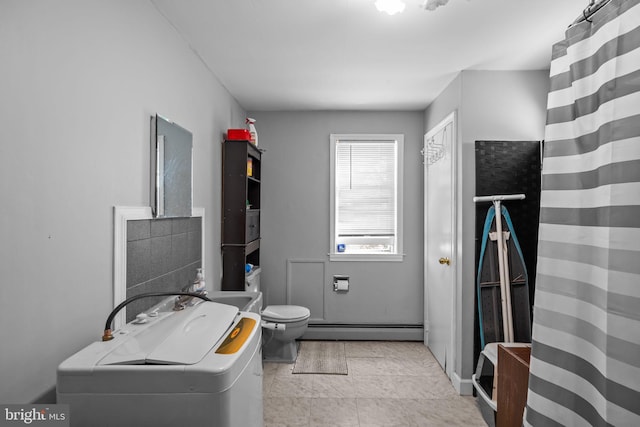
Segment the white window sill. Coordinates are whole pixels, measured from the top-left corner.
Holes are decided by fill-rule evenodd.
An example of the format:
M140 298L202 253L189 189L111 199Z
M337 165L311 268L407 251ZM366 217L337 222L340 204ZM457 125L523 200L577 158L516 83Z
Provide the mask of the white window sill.
M329 253L329 261L337 261L380 262L399 262L403 261L404 255L402 254L361 254L339 253Z

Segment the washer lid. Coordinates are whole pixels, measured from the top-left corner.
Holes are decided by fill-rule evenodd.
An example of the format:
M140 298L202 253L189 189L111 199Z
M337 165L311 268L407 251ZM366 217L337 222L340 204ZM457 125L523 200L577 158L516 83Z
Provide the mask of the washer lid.
M282 321L293 321L304 320L310 316L310 310L306 307L291 305L269 305L262 312L262 316L265 320Z
M142 330L124 336L122 343L115 348L99 361L97 365L126 364L163 364L190 365L198 363L225 335L234 322L238 311L237 307L211 302L205 302L181 311L175 312L165 318L141 326Z

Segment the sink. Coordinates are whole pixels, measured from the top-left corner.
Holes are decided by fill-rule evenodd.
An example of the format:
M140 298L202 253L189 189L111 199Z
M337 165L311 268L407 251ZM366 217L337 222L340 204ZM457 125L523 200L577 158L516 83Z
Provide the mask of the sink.
M209 293L207 296L213 301L217 303L225 304L234 306L243 311L253 312L259 315L262 304L262 292L228 291L215 291Z
M262 308L262 292L231 291L214 291L207 293L206 296L214 302L234 306L239 309L237 310L251 312L259 314ZM173 310L176 297L172 296L165 299L147 311L147 313L152 312L172 312Z

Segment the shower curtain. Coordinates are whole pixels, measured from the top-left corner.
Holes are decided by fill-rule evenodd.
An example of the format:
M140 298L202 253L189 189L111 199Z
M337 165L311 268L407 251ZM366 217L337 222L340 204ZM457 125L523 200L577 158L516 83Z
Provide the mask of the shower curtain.
M640 426L640 0L612 0L587 20L568 28L565 40L554 46L550 71L551 87L549 95L545 139L537 270L528 397L524 418L524 426Z

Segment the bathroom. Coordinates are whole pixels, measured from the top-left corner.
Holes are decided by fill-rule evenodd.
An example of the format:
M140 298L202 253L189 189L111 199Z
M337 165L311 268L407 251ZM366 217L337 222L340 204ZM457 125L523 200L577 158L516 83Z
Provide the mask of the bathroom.
M113 206L146 206L149 202L149 116L163 113L193 133L193 205L205 210L205 268L209 287L221 269L219 253L220 196L214 190L221 187L221 142L227 129L244 127L245 117L254 113L265 154L264 171L267 196L263 196L263 279L267 301L285 303L286 260L327 260L328 169L315 159L328 158L328 134L342 132L405 132L405 200L416 201L414 209L405 208L405 261L368 266L330 263L324 272L327 280L334 274L350 274L351 291L344 295L331 295L337 305L325 303L333 322L422 324L422 160L418 154L425 131L456 106L474 111L461 140L471 143L474 139L543 139L547 72L496 73L475 71L463 72L427 111L253 113L243 109L169 29L152 5L142 1L115 8L102 3L78 9L42 4L43 12L35 16L29 8L17 7L15 22L21 22L21 33L32 35L25 46L8 46L16 68L11 76L24 84L8 87L3 141L21 141L21 145L3 155L2 182L12 186L2 217L16 222L6 228L8 247L3 245L3 274L2 301L15 301L0 312L3 324L13 324L17 318L42 320L17 323L14 332L2 331L4 342L15 342L0 354L4 377L1 401L22 402L51 399L56 367L63 359L99 337L104 319L113 306ZM528 100L518 109L495 98L506 97L505 101ZM358 294L365 291L377 297L360 304ZM462 100L455 94L460 90L475 94ZM65 32L52 30L65 22ZM165 58L175 58L168 69ZM513 89L497 91L508 83ZM471 163L470 151L462 159ZM190 76L175 80L174 75Z
M114 306L114 207L149 206L149 116L162 113L193 133L193 206L204 212L202 245L207 288L215 291L221 275L221 143L228 128L243 128L246 116L254 117L264 152L261 262L264 297L267 304L297 303L309 295L296 293L303 282L324 299L314 318L316 337L346 340L373 339L372 335L419 342L423 339L423 158L419 155L424 135L451 111L458 111L459 169L459 234L461 253L474 253L474 141L479 140L544 140L549 71L499 71L467 70L457 73L428 107L419 110L275 111L245 109L212 74L150 1L94 3L10 2L0 7L0 24L0 51L8 60L2 68L0 175L2 240L0 251L1 302L0 403L54 403L57 366L66 358L100 337L105 318ZM404 255L401 262L362 263L329 261L329 135L333 133L404 133ZM459 313L451 380L455 391L470 395L473 369L474 295L461 283L474 284L474 257L461 259L456 302ZM349 275L350 289L348 293L334 293L330 287L334 275Z

